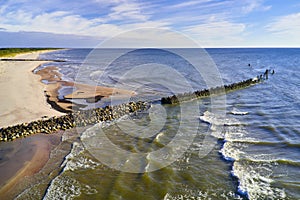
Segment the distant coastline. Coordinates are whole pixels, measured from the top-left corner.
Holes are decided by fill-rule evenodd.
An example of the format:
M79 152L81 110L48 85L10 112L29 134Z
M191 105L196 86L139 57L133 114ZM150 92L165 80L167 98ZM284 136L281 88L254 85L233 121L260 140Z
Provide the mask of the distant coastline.
M29 53L36 52L46 51L51 50L49 51L54 50L61 50L61 48L0 48L0 57L13 57L18 55L19 54Z

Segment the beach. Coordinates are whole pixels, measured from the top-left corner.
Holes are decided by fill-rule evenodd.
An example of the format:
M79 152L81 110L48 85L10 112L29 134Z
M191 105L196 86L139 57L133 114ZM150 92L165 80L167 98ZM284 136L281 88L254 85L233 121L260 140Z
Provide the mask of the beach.
M198 99L199 109L195 114L182 113L182 105L186 106L187 111L194 110L193 101L178 105L161 105L167 115L164 120L155 120L161 117L160 111L152 114L150 123L149 115L143 112L110 124L98 124L79 133L63 163L60 167L60 173L52 179L46 190L41 190L42 194L39 199L57 199L61 198L88 199L208 199L299 199L299 141L298 116L299 105L295 101L299 96L297 88L299 81L299 73L295 73L299 67L299 49L236 49L208 49L207 51L215 62L225 84L231 88L231 84L244 80L257 80L257 75L263 74L268 69L275 69L275 74L259 84L226 94L226 107L220 106L217 96L212 99ZM201 91L207 87L189 64L182 61L180 57L161 50L138 50L127 54L109 64L109 68L105 68L106 64L90 62L84 70L87 57L93 49L72 49L58 54L48 55L46 59L68 59L67 63L54 63L66 80L74 81L74 75L84 71L83 83L90 83L94 80L105 86L114 86L116 82L124 85L124 89L139 88L135 100L141 96L149 101L152 97L150 91L156 91L159 98L171 95L163 85L149 84L148 79L138 79L145 76L145 70L128 77L123 76L142 64L155 62L171 67L181 72L190 83ZM137 166L141 170L149 170L153 166L160 166L162 159L152 154L158 150L167 148L167 152L179 152L179 147L186 144L194 135L195 129L198 133L190 147L182 156L170 165L157 171L135 174L112 168L122 166ZM98 51L99 55L112 55L120 50L104 49ZM198 57L197 49L182 49L187 54ZM118 156L115 146L126 150L128 156ZM22 195L23 199L30 197L36 193L30 189ZM134 155L139 152L145 153L145 159L135 160ZM173 87L178 87L179 80L167 82ZM100 80L93 76L94 72L103 72ZM181 135L178 131L182 125L187 125ZM80 90L73 95L82 99ZM144 130L149 131L149 138L144 137ZM103 141L105 135L113 145ZM170 147L170 142L177 142L176 147ZM207 151L205 147L213 148L205 157ZM99 105L105 102L104 98L99 100ZM149 78L158 78L150 73ZM114 165L106 165L110 160ZM225 110L226 116L221 115Z
M32 137L23 138L18 140L7 143L3 143L7 145L2 149L5 153L5 158L3 162L1 162L0 168L7 173L1 173L0 190L0 199L11 199L15 197L24 189L24 181L26 187L26 181L28 184L28 178L40 172L46 164L50 157L50 153L61 141L61 134L53 134L49 135L43 134L39 134ZM11 151L13 152L6 152Z
M32 71L40 65L46 62L44 61L0 61L0 89L1 87L0 98L1 103L0 110L0 127L4 127L22 123L26 123L32 121L40 119L44 116L50 117L57 116L61 116L61 113L51 108L51 106L47 103L46 98L43 91L45 90L46 85L40 82L40 76L36 75ZM39 57L40 52L32 52L34 53L29 53L17 55L15 58L22 59L35 59Z
M47 117L60 116L64 114L55 110L47 103L47 102L44 92L46 85L40 82L41 77L31 72L40 65L47 61L0 61L0 86L1 90L0 95L1 104L0 109L0 127L5 127L41 119ZM43 134L41 134L34 137L28 138L23 138L17 141L6 143L8 151L4 153L4 158L0 164L1 169L6 169L5 173L1 173L0 197L12 197L15 195L13 191L14 187L26 176L30 176L40 171L48 160L51 149L51 142L54 136L49 137ZM14 57L18 59L37 59L39 54L47 51L43 51L39 52L20 54ZM60 139L56 139L55 145L57 144Z
M216 63L222 77L226 94L226 106L221 106L221 99L215 94L222 90L217 85L208 92L201 78L195 77L194 69L175 55L159 50L139 50L121 58L104 70L103 65L91 62L79 84L76 77L85 66L85 59L93 49L71 49L40 55L41 60L62 60L66 62L50 62L30 72L42 62L38 61L28 62L19 61L1 62L1 66L9 63L14 66L31 62L34 66L27 71L35 78L30 84L45 86L26 94L42 93L42 102L51 111L59 109L74 109L75 102L80 110L63 114L59 112L60 117L47 118L26 124L2 129L15 133L21 130L27 134L16 137L9 137L0 143L0 199L163 199L208 199L300 199L299 188L299 113L298 94L299 73L295 73L300 66L299 49L249 49L208 49L207 51ZM156 60L186 74L186 79L199 89L195 93L170 94L164 85L151 84L145 79L139 79L145 72L135 74L137 78L123 76L135 67ZM135 112L141 105L130 103L109 107L110 96L120 95L131 96L134 102L141 98L151 106L148 111ZM162 166L164 160L174 153L182 152L182 145L191 144L179 158L167 166ZM120 50L102 49L98 54L107 55ZM263 76L267 69L276 70L274 74L267 79ZM195 49L183 49L187 54L198 56ZM113 88L119 80L124 87L126 91ZM178 80L169 82L171 88L178 86ZM158 106L167 114L162 120L162 112L157 111ZM189 98L197 95L207 97L194 100ZM104 72L99 78L92 75L96 72ZM120 154L116 147L126 151L126 155ZM167 154L152 154L165 149ZM188 101L181 103L175 100L181 98ZM140 88L134 93L130 92L131 88ZM142 155L141 159L136 159L135 155ZM97 108L86 110L96 104ZM97 81L98 86L92 85L93 81ZM140 173L127 172L133 169ZM13 96L5 89L6 95ZM11 86L11 91L19 88ZM12 110L12 117L17 114ZM199 103L199 108L193 104ZM178 145L172 146L173 141ZM157 171L150 171L156 167ZM260 59L261 63L255 64Z
M120 96L135 95L132 91L123 90L119 89L75 83L62 80L62 76L58 71L57 67L49 66L34 73L35 69L41 65L50 61L43 61L37 60L40 53L49 52L50 51L44 51L20 54L14 57L9 61L0 61L0 86L1 90L0 95L1 102L0 111L0 128L14 127L14 125L25 124L39 120L46 120L50 118L66 115L66 112L71 112L75 105L71 101L58 99L59 92L57 91L63 86L67 86L76 87L76 90L72 94L66 95L65 99L85 99L88 101L97 101L98 98L107 98L112 95ZM25 177L31 177L40 172L49 160L50 156L52 150L61 143L61 131L55 131L55 134L51 135L44 134L43 132L29 137L21 137L14 141L10 141L6 143L0 143L1 152L0 157L0 170L4 172L0 174L0 198L10 199L16 197L23 189ZM43 84L44 79L48 84Z
M76 99L84 99L90 103L94 103L102 99L108 98L112 96L122 98L136 95L134 91L124 90L116 88L95 85L91 85L74 82L70 81L66 81L62 79L62 75L57 67L53 66L48 66L36 72L36 74L40 76L40 80L43 80L47 82L46 88L44 90L47 97L47 101L55 110L60 111L66 113L71 112L75 109L79 109L81 107L86 107L84 105L77 104L69 100ZM64 87L72 87L73 89L72 93L65 95L63 99L58 99L59 93L59 89Z

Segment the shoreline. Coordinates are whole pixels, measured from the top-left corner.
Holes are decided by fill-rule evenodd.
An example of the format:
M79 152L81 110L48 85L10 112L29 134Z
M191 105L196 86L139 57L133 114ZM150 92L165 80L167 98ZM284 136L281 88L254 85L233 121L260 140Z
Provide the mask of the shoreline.
M50 61L34 61L0 61L0 86L1 90L0 95L1 102L0 111L0 127L6 127L18 124L27 123L31 121L43 119L43 116L51 117L64 115L64 113L59 112L51 107L47 102L44 94L45 86L40 80L40 76L33 73L33 70L42 64L49 62ZM22 138L19 143L8 143L7 147L12 148L12 152L1 153L7 160L2 161L0 166L4 174L7 169L8 174L5 174L6 179L1 180L3 185L1 185L0 192L0 198L16 195L14 193L14 188L22 181L24 177L31 176L39 172L44 166L47 163L53 144L51 144L51 137L59 137L59 142L61 136L48 136L43 134L39 134L34 137L28 138ZM21 53L11 58L19 59L37 59L40 54L58 50L43 50L39 51L27 53ZM5 146L0 144L0 149Z
M77 104L71 101L71 99L84 99L88 103L94 103L102 99L108 98L112 96L127 97L136 95L135 92L127 90L102 86L98 86L90 85L69 81L64 81L62 78L62 74L58 72L58 68L55 66L49 66L36 72L40 77L41 83L44 79L47 83L44 91L47 98L47 102L55 109L61 112L65 113L69 113L73 111L86 106L86 105ZM65 87L72 87L74 91L70 94L65 95L63 99L58 99L59 93L59 89Z
M60 107L62 112L65 107L61 107L60 103L65 103L72 111L74 104L68 100L62 101L58 99L58 90L63 86L72 86L86 94L78 98L92 99L96 99L95 96L100 94L105 98L111 95L132 94L131 91L127 91L99 86L93 86L71 82L63 81L60 74L55 67L51 67L41 74L37 73L35 75L34 70L43 64L50 61L27 60L38 58L39 54L51 51L49 50L43 51L20 54L14 57L19 61L0 61L0 86L2 90L0 93L0 97L2 104L2 108L0 105L0 128L8 127L12 127L16 125L25 124L38 120L42 121L56 117L61 117L66 116L66 113L59 112ZM0 188L0 197L14 197L17 195L15 190L21 185L25 177L31 177L41 171L49 160L50 154L53 148L61 143L61 134L56 134L46 135L41 133L34 136L28 137L23 137L19 139L19 143L13 143L16 141L11 141L5 144L14 149L18 149L18 144L22 144L24 151L18 150L19 154L6 152L2 153L7 160L3 161L0 166L1 170L9 172L2 181ZM51 138L59 136L59 141L51 145ZM54 81L54 84L44 84L41 80ZM0 141L0 151L5 145L2 146ZM7 167L7 164L14 167Z
M55 110L47 103L46 98L43 93L45 89L45 85L39 81L40 77L31 72L36 68L42 64L49 62L47 61L17 61L19 62L11 61L0 61L0 86L1 90L0 94L0 98L2 106L0 106L0 127L5 127L25 123L36 120L42 119L43 116L51 117L56 116L60 116L64 114ZM46 50L42 51L20 54L14 57L18 59L36 59L42 53L49 52L55 50Z

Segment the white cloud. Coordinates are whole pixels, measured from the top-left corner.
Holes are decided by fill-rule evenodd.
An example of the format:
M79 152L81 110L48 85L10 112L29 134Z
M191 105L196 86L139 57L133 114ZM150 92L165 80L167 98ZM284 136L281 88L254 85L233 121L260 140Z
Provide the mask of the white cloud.
M193 1L188 1L181 3L170 6L169 8L177 8L175 9L186 7L197 5L209 2L211 2L211 0L191 0Z
M162 21L147 21L145 22L129 24L122 26L123 28L127 30L143 28L169 28L167 27L171 24L170 23Z
M212 21L214 22L209 22L189 27L184 30L187 34L194 36L201 44L206 46L206 45L210 46L219 45L219 46L226 45L236 45L236 43L240 42L243 40L242 36L245 30L246 26L245 24L239 23L234 23L227 21Z
M108 0L94 0L94 3L104 6L108 6L105 14L99 15L95 15L91 18L87 18L79 14L74 14L72 10L64 11L55 10L51 12L34 13L29 10L18 8L20 9L7 10L7 6L0 6L0 27L7 30L16 32L20 31L41 32L46 32L58 34L67 34L87 36L108 37L112 36L130 29L145 27L164 27L168 24L165 22L154 20L150 20L148 16L142 11L143 5L139 3L131 2L124 0L116 0L112 1ZM118 21L118 23L114 22Z
M34 16L30 13L28 13L21 11L17 11L15 12L11 12L1 16L0 19L0 27L7 30L16 32L20 31L41 32L46 32L60 34L70 34L75 35L90 36L102 38L110 37L114 35L118 34L127 30L145 27L166 27L168 23L160 21L156 21L141 19L134 23L124 23L120 25L116 25L111 23L103 23L108 20L104 18L87 19L79 15L76 15L69 12L63 11L59 11L50 13L46 13ZM139 18L138 14L130 11L132 7L129 6L128 9L124 8L114 9L118 12L123 13L123 19L124 15L134 18Z
M124 2L119 4L118 4L111 9L111 13L108 15L108 19L111 20L120 20L129 19L145 21L149 18L146 15L142 14L142 12L139 4L131 2L132 3Z
M299 13L289 14L291 15L282 16L274 20L273 22L266 26L267 31L271 32L273 35L281 37L287 39L285 40L295 39L298 41L299 41L300 31L300 11Z
M264 42L270 44L274 41L285 43L299 41L300 30L300 13L291 14L274 19L271 24L265 25L266 21L273 17L274 12L267 12L263 14L267 17L263 20L257 19L258 15L253 12L264 12L272 9L271 3L275 7L279 5L266 0L226 0L222 1L218 0L190 0L178 2L166 1L124 0L92 0L86 1L76 0L63 2L62 0L43 1L35 0L23 0L17 1L11 0L7 0L0 5L0 31L4 30L14 32L22 31L51 33L58 34L68 34L80 36L93 36L101 39L110 37L134 29L150 27L165 28L171 28L177 31L181 31L202 43L206 45L227 46L241 46L244 44L253 44L256 40L258 45ZM288 5L283 10L288 14L287 8L291 8L292 4Z
M60 34L72 34L90 36L105 36L109 35L114 34L121 30L118 26L110 24L99 24L100 19L89 20L78 15L76 15L66 12L59 11L57 12L47 13L34 16L29 13L27 13L20 11L8 13L5 17L1 16L0 26L10 31L23 31L46 32Z
M271 9L273 7L269 5L267 6L264 5L264 0L245 0L242 2L246 5L242 6L242 10L244 14L246 14L250 13L254 11L267 11Z

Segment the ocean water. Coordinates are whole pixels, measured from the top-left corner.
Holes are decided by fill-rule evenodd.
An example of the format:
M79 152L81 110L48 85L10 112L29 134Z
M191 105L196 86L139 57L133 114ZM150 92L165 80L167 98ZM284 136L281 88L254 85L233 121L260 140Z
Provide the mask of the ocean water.
M115 86L136 91L137 95L129 100L145 100L153 102L151 113L144 112L122 118L113 122L99 124L77 131L76 137L63 136L64 142L68 142L71 147L64 160L58 167L60 172L51 179L44 192L38 192L43 199L215 199L300 199L300 116L299 112L300 108L300 49L282 49L246 48L242 49L206 49L207 54L201 54L195 49L180 49L192 57L204 59L201 66L209 65L208 72L211 68L210 64L214 63L221 77L209 77L215 80L216 86L220 83L218 78L225 84L236 82L264 73L267 68L276 72L262 83L218 97L192 101L173 106L159 104L160 97L175 93L207 88L206 74L200 73L187 60L166 50L152 49L129 50L125 55L121 49L101 49L95 54L89 49L74 49L45 54L40 57L68 60L66 63L49 63L41 67L52 65L58 66L65 79L96 85ZM102 106L112 103L122 103L121 99L113 100L103 99L95 106ZM18 198L34 197L35 190L25 190ZM179 75L164 68L164 66L175 69ZM71 91L67 89L61 89L61 95ZM89 108L94 106L80 100ZM121 55L115 59L112 55ZM55 152L62 152L58 148ZM54 151L52 157L56 157Z

